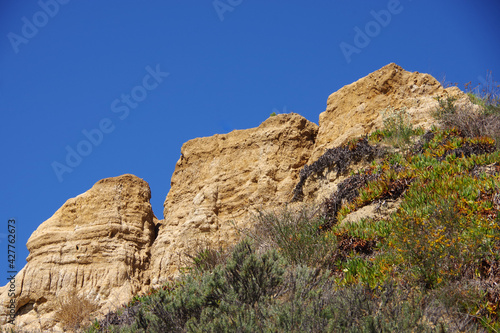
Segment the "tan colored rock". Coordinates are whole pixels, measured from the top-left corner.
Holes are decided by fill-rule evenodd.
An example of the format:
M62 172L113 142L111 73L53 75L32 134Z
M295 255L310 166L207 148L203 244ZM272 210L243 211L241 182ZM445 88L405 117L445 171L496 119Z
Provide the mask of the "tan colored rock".
M430 75L406 71L398 65L392 63L350 84L345 86L329 96L326 110L319 116L319 131L315 147L308 164L313 163L328 149L342 144L353 138L367 134L382 127L383 123L382 111L390 107L397 109L405 108L411 117L411 122L415 125L428 129L436 122L430 114L437 108L438 103L435 97L456 97L459 104L470 104L469 97L456 87L444 89L440 83Z
M347 224L358 223L361 219L380 220L385 218L396 211L402 201L401 197L396 200L390 200L378 201L371 204L363 207L349 214L341 221L340 220L341 225Z
M185 253L190 253L199 241L204 241L223 246L234 243L239 236L232 222L239 228L247 227L249 222L248 214L257 209L270 207L289 201L298 178L299 171L309 158L317 132L317 126L299 115L291 113L271 117L256 128L234 131L228 134L190 140L182 146L181 155L172 178L170 191L165 201L164 220L152 250L152 278L154 283L159 283L176 272Z
M25 267L16 276L17 323L19 328L45 330L54 326L54 311L58 309L56 300L75 290L79 295L93 300L105 310L114 308L126 302L150 282L144 272L149 268L150 247L155 238L155 218L149 200L151 196L149 186L144 180L132 175L122 176L100 180L88 191L67 201L53 216L41 224L28 240L27 246L30 253ZM8 303L7 286L0 289L0 313L5 313ZM0 320L5 321L6 316L2 315Z
M444 89L438 81L428 74L414 73L406 71L396 64L391 63L351 84L345 86L329 96L326 110L319 116L319 132L310 158L307 164L312 164L328 149L342 145L349 140L372 132L383 127L384 112L387 112L389 107L395 110L405 108L410 117L410 121L414 126L429 129L438 123L431 114L437 109L439 104L436 97L444 98L452 97L457 99L454 105L463 106L477 111L479 107L472 104L467 95L456 87L452 87ZM331 170L325 170L322 175L314 175L307 179L303 186L304 202L321 202L337 190L337 186L348 177ZM350 170L355 171L367 166L365 162L350 166Z

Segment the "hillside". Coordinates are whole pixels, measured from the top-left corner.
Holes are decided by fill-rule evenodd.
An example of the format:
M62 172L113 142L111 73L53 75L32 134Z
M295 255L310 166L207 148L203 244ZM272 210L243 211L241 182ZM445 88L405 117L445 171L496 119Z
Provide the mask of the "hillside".
M254 228L242 232L245 238L229 250L206 245L198 248L182 278L135 298L124 308L93 324L88 332L118 331L123 332L203 331L274 332L477 332L498 331L500 235L500 154L499 146L500 120L498 101L488 105L485 112L469 113L471 109L456 107L451 99L441 101L435 115L443 124L442 128L432 127L428 132L412 126L404 109L387 113L383 128L327 151L314 163L302 168L292 201L304 200L303 186L308 178L324 178L326 172L350 173L321 205L286 205L278 209L261 211L253 217Z
M149 184L131 174L102 180L80 196L69 200L34 232L27 244L30 254L26 267L16 276L16 322L19 329L65 330L79 326L88 317L106 318L94 322L92 331L110 330L114 323L126 331L235 331L382 331L484 330L497 326L497 283L500 196L499 111L493 95L471 97L455 87L445 88L429 75L407 72L393 63L331 94L317 125L294 113L272 116L256 128L191 140L183 145L166 200L163 220L159 220L151 213ZM7 286L0 289L1 312L7 314L10 298ZM69 309L81 316L68 318Z

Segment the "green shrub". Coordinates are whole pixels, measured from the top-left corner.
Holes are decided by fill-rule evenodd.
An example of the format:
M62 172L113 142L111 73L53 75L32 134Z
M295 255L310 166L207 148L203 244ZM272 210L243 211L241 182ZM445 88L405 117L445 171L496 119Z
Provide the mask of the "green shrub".
M400 109L395 109L391 107L382 110L383 126L382 130L375 132L375 135L380 135L391 145L398 148L407 148L411 141L411 137L422 133L422 129L414 129L409 115L404 107Z
M418 283L422 283L427 288L433 288L444 280L452 280L457 278L460 274L464 264L470 261L467 241L463 240L463 230L467 228L467 220L458 214L454 202L437 205L429 216L397 217L394 227L394 239L393 244L403 259L408 269L409 278L415 278Z
M207 271L211 271L218 265L225 263L228 255L227 250L220 247L216 248L207 243L208 244L199 244L196 249L193 255L186 253L186 255L191 261L186 269L189 270L200 273Z
M283 263L277 252L273 250L268 251L259 256L255 255L252 245L247 241L243 241L237 245L230 259L224 268L226 280L236 294L238 301L251 305L260 300L260 298L271 294L280 282L284 272Z
M260 211L256 217L255 229L258 230L254 236L259 243L264 244L269 243L271 247L276 248L287 261L292 264L301 264L313 266L321 266L329 263L336 248L336 239L333 235L320 232L324 225L324 221L318 214L317 210L313 208L308 208L304 206L295 210L287 206L276 212L268 212Z
M410 332L440 332L449 327L453 332L454 323L447 325L446 320L450 318L444 307L436 308L436 302L417 292L411 292L391 282L372 288L359 284L338 289L330 271L323 271L302 266L289 267L289 268L279 289L274 297L264 299L252 305L221 302L218 308L205 308L199 319L193 318L186 323L186 331L191 332ZM453 313L455 321L461 323L465 322L463 313ZM462 327L472 328L463 324Z
M219 265L211 272L207 271L201 275L189 274L179 283L142 299L134 324L125 326L101 328L101 332L328 332L437 332L474 331L477 327L465 311L472 311L466 305L462 306L458 297L446 297L445 293L431 294L417 288L409 289L389 280L373 287L362 284L338 286L334 272L300 265L285 267L274 250L257 257L252 246L246 241L237 246L226 265ZM471 290L467 299L481 306L480 301Z
M188 274L180 281L158 290L152 294L138 299L138 303L142 304L136 314L135 323L128 328L140 332L179 332L204 330L207 322L214 324L221 322L230 325L224 321L228 313L232 315L236 311L244 316L242 309L249 309L260 302L267 299L273 295L282 281L282 277L284 273L284 263L277 251L269 251L261 255L255 253L252 243L246 240L239 243L228 258L226 264L218 265L210 271L205 271L200 274Z

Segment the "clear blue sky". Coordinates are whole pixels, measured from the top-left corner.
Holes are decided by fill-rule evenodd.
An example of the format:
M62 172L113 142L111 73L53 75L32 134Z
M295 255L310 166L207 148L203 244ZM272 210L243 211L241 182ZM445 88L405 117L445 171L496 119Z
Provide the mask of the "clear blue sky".
M100 179L130 173L145 179L151 186L153 211L161 220L164 201L182 143L193 138L257 126L273 112L296 112L317 123L329 94L391 62L395 62L407 70L428 73L463 86L468 80L477 85L488 69L500 76L500 4L497 0L481 1L447 0L334 1L321 0L310 2L291 0L274 1L224 0L213 1L125 0L90 1L64 0L19 1L3 0L0 5L0 129L2 182L0 192L0 277L4 278L7 267L7 220L13 216L17 222L17 267L23 267L28 254L25 244L32 232L70 198L84 192Z

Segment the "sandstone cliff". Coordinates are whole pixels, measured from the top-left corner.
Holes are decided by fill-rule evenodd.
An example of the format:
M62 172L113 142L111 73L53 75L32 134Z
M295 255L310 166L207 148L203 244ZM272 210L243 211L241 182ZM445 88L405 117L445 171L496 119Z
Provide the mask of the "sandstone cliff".
M149 184L133 175L124 175L118 177L105 179L98 182L88 191L67 201L51 218L41 224L28 240L27 246L30 253L26 265L18 274L16 278L17 322L29 329L45 330L55 325L54 312L57 307L55 300L75 291L80 295L91 298L105 309L112 308L129 300L131 296L140 291L143 284L149 283L146 272L149 267L150 255L150 247L155 238L155 219L149 202L150 196ZM0 290L0 312L4 313L8 299L5 287ZM5 320L4 314L0 319Z
M184 144L181 150L181 157L172 176L171 189L165 201L164 219L160 228L159 235L152 248L152 277L155 284L165 280L176 271L183 254L191 251L198 241L207 241L216 246L225 246L234 242L237 238L236 227L243 228L248 226L248 213L254 210L287 202L291 199L293 189L298 179L299 171L309 158L317 132L317 126L299 115L291 113L270 117L257 128L234 131L228 134L191 140Z
M396 64L391 63L359 80L343 87L328 97L326 110L319 117L319 131L315 147L308 164L313 162L329 148L343 144L348 140L371 132L382 127L383 121L383 111L389 107L396 109L406 108L414 125L429 129L435 122L430 114L439 105L435 97L456 97L459 103L470 103L468 97L456 87L445 88L434 78L430 75L417 72L408 72Z
M290 201L301 170L306 164L312 164L328 149L382 127L383 120L381 111L388 107L407 108L414 124L429 128L434 122L430 114L437 106L436 96L453 96L459 99L459 103L470 103L466 95L457 88L444 89L431 75L407 72L395 64L391 64L333 93L328 99L326 111L320 114L318 126L297 114L285 114L271 117L255 128L190 140L184 144L171 181L171 187L164 204L164 220L157 221L149 204L150 192L148 184L135 176L127 175L101 180L85 193L67 201L51 218L41 224L28 241L29 256L27 265L17 276L17 323L31 329L45 329L54 326L55 300L74 290L95 300L105 310L126 302L131 296L152 286L157 286L177 273L186 253L191 253L201 241L217 246L229 246L237 240L239 229L251 227L250 214L260 209L271 209ZM318 202L333 192L343 177L327 169L322 176L309 178L304 186L304 200ZM5 313L9 300L4 286L0 291L0 312Z

